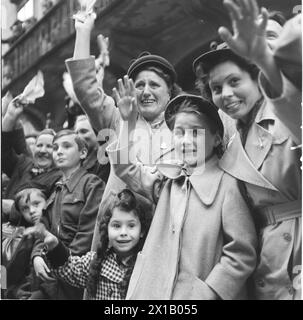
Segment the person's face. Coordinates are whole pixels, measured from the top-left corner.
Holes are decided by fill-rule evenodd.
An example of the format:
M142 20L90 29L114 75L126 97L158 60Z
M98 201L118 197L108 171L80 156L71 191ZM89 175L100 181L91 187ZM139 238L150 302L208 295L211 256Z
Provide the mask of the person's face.
M49 134L43 134L38 137L34 148L34 158L35 162L39 168L44 168L46 169L51 167L53 163L52 153L53 151L53 136Z
M204 163L213 153L214 147L220 143L220 140L217 134L212 134L208 124L208 118L194 113L186 113L180 112L176 117L173 133L174 144L177 157L183 162L192 167L198 166Z
M41 195L40 191L34 189L28 192L30 194L25 196L20 199L19 204L20 211L26 221L31 224L34 224L38 222L42 216L43 210L46 206L46 201Z
M276 40L282 32L283 28L277 21L269 19L267 24L266 31L266 40L269 46L272 50L275 48L275 44Z
M164 112L166 106L170 98L169 88L164 80L153 71L141 71L137 76L135 80L135 86L137 94L138 106L139 111L144 118L148 121L151 122L158 118L161 113Z
M54 142L53 147L53 155L54 161L57 167L64 171L69 170L76 168L80 165L82 159L85 159L87 152L86 148L79 152L78 144L75 141L76 134L71 134L64 136L60 137Z
M227 61L219 64L212 69L209 74L209 84L214 104L224 112L234 119L240 119L245 120L248 114L261 96L257 82L251 78L250 74L231 61Z
M40 221L41 215L42 217L43 210L46 206L46 201L38 190L33 190L30 194L29 201L29 205L30 215L33 223L38 223L36 222Z
M34 155L35 149L36 138L34 137L28 137L27 139L26 137L26 142L33 155Z
M133 211L127 212L123 211L118 208L114 208L111 218L108 225L108 231L109 245L113 247L114 251L122 257L128 256L132 251L138 243L142 235L141 230L141 224L139 218L135 215Z
M96 136L91 126L89 120L85 117L86 118L82 117L76 121L75 128L75 132L84 140L85 140L88 146L89 151L90 150L94 149L97 145L97 141Z

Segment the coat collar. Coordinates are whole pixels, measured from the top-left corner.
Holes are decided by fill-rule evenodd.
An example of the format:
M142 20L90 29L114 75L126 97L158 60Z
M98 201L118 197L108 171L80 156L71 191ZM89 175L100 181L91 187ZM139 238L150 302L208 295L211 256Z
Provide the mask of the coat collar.
M59 183L64 183L69 192L71 192L72 193L76 187L79 183L79 182L84 175L88 173L87 172L83 167L80 167L80 168L76 170L66 182L65 182L61 180L60 179Z
M189 179L193 188L201 200L205 205L210 206L213 202L219 189L220 183L222 179L224 171L218 166L218 159L216 155L210 159L206 162L204 167L196 168L192 174Z
M224 172L218 165L218 159L216 155L211 158L202 166L196 168L191 172L188 170L181 170L181 166L179 161L172 158L174 154L174 150L170 150L172 151L166 153L165 156L158 160L157 167L160 173L166 177L173 180L181 176L187 176L187 178L190 182L192 187L195 191L199 197L202 202L206 205L211 205L213 202L217 193ZM190 175L186 175L190 173Z
M237 131L232 138L222 158L220 159L219 164L222 169L230 174L236 178L245 182L265 188L273 190L278 191L256 168L246 152L245 151L242 145L239 133ZM261 155L264 157L264 154Z

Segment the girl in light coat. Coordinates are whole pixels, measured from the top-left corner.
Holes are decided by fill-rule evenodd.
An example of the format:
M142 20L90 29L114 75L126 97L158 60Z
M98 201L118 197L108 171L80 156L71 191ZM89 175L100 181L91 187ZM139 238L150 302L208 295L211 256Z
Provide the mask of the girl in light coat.
M256 258L256 238L254 226L250 213L239 191L236 180L218 167L218 155L223 134L223 126L215 107L198 96L190 95L180 95L170 102L165 112L165 120L173 134L174 150L160 158L154 171L136 161L132 139L136 116L134 111L136 107L135 99L127 92L132 91L132 81L126 88L115 95L123 119L128 121L128 132L124 123L118 142L114 143L107 149L116 174L134 190L149 198L157 204L151 227L142 251L138 256L130 282L127 299L163 300L170 299L246 299L246 280L255 268ZM128 107L132 101L132 108Z

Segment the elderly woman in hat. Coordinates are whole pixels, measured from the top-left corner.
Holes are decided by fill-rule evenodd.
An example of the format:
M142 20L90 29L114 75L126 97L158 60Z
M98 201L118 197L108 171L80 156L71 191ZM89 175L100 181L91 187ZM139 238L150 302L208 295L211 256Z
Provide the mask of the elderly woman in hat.
M242 190L252 208L252 212L259 231L260 250L258 265L254 275L254 293L256 299L300 299L301 293L298 279L301 268L301 185L300 152L296 147L297 139L280 119L274 113L275 108L288 108L298 126L302 118L294 112L299 108L292 108L300 94L284 76L278 72L265 39L267 12L262 9L262 17L258 16L259 11L254 1L225 1L233 21L234 35L230 34L227 29L219 29L220 34L233 50L245 57L241 57L228 48L207 52L195 60L194 65L199 82L202 94L224 112L237 121L237 130L220 161L221 168L243 181ZM259 70L256 65L246 59L251 60L258 65L262 72L259 80L261 91L258 83ZM266 81L272 84L270 93L265 85ZM276 94L274 98L270 94ZM272 79L276 79L275 84Z
M160 56L147 54L140 57L133 62L129 68L126 76L118 81L119 98L125 98L123 94L128 95L129 89L130 77L134 83L132 92L133 96L138 102L138 114L136 120L136 128L137 136L140 141L137 153L137 160L148 166L153 166L157 158L163 153L170 150L171 140L171 133L168 129L164 120L164 113L166 106L170 99L176 95L181 90L176 84L177 76L173 66L167 60ZM95 15L93 14L87 16L84 22L76 21L75 25L76 29L76 39L74 57L66 62L67 68L71 76L75 92L92 125L99 133L99 139L105 139L107 135L113 140L118 134L121 120L119 111L116 107L113 99L105 94L102 89L97 84L94 58L90 56L90 34L94 24ZM111 171L103 197L104 200L111 191L117 191L124 188L125 184ZM95 246L99 242L98 229L98 223L102 214L101 210L99 210L92 250ZM102 145L99 150L99 161L108 161L105 150L106 145Z

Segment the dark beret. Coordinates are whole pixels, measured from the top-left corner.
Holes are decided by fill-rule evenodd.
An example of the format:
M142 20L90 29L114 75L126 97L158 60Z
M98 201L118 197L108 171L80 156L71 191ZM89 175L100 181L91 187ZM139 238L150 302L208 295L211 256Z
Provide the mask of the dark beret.
M137 74L145 68L150 66L154 66L159 68L170 75L171 79L174 84L177 80L177 74L173 66L169 61L162 57L157 55L153 55L149 53L143 53L143 56L142 54L133 62L131 64L127 72L128 76L134 80Z

